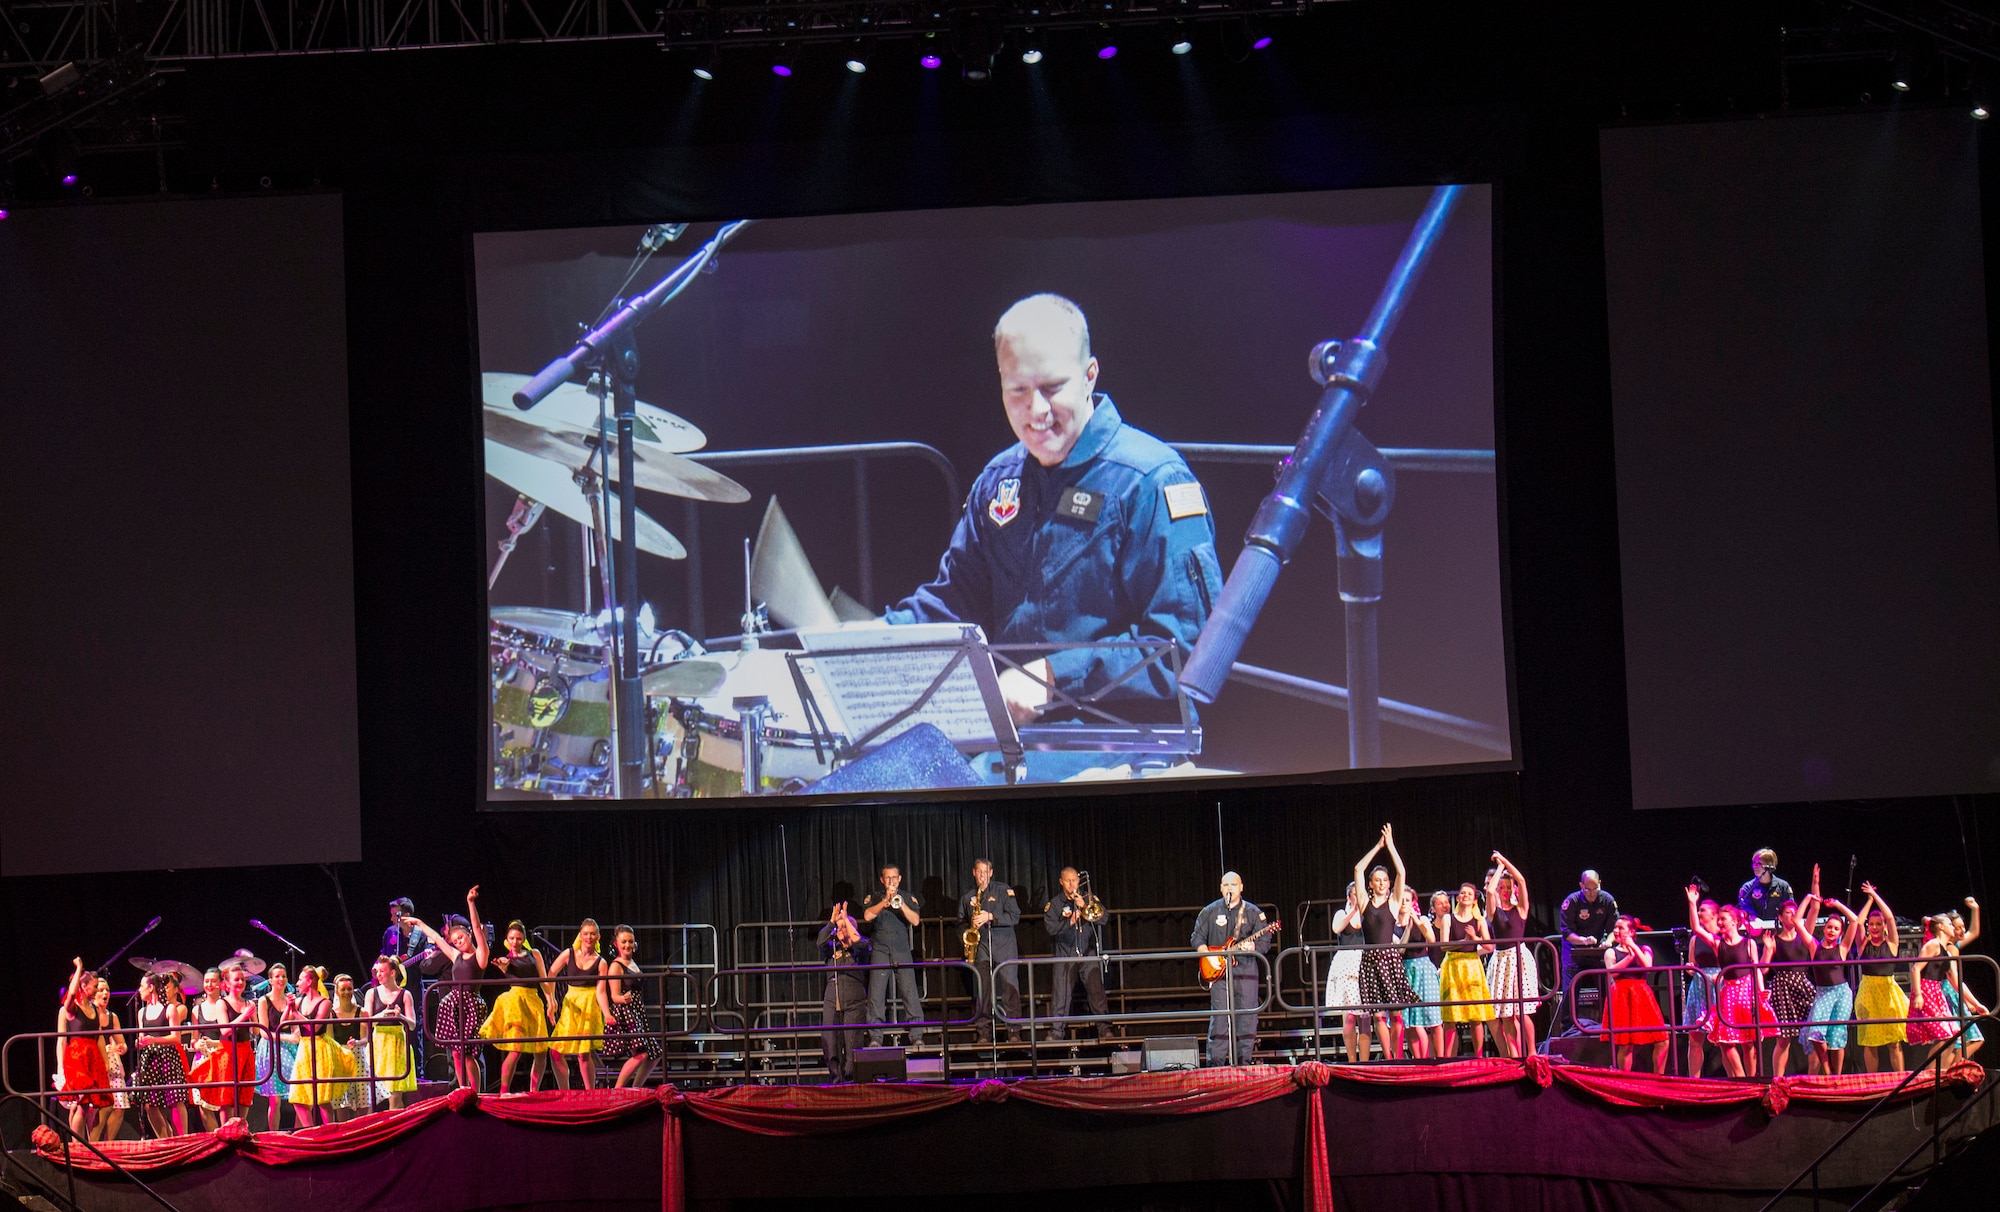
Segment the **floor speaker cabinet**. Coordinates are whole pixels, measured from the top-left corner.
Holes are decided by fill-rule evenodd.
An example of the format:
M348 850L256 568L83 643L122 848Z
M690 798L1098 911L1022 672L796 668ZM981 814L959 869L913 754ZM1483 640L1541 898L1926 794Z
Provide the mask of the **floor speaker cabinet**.
M1134 1074L1142 1071L1142 1052L1131 1049L1113 1050L1110 1055L1110 1072L1114 1075Z
M906 1063L907 1072L905 1080L913 1082L929 1082L942 1083L946 1081L943 1059L939 1057L932 1058L909 1058Z
M1616 1062L1611 1044L1601 1040L1594 1034L1553 1037L1547 1041L1548 1055L1579 1064L1604 1067L1614 1066Z
M1151 1072L1197 1069L1201 1063L1201 1041L1197 1036L1147 1038L1142 1044L1142 1071Z
M853 1065L855 1081L861 1084L880 1082L903 1082L909 1079L909 1068L904 1049L900 1047L864 1047L853 1050Z

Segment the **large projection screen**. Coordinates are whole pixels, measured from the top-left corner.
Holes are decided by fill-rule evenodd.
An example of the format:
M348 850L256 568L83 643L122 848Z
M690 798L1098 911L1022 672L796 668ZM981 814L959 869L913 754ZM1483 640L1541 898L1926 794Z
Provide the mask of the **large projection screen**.
M613 440L597 451L602 404L581 376L526 412L510 396L620 297L642 294L721 227L697 222L633 273L642 227L482 233L474 239L489 584L486 797L493 808L755 795L884 798L1082 780L1103 788L1167 779L1345 777L1513 763L1497 503L1490 189L1467 186L1389 349L1388 370L1357 424L1393 481L1387 520L1348 544L1365 555L1380 538L1381 760L1353 769L1344 706L1348 644L1334 524L1318 516L1242 652L1243 676L1199 709L1178 691L1178 667L1206 620L1250 518L1321 396L1306 357L1316 343L1359 333L1431 190L1398 189L765 219L748 227L638 330L635 346L638 625L644 764L616 779L611 631L596 518L622 533ZM744 647L746 601L763 633Z

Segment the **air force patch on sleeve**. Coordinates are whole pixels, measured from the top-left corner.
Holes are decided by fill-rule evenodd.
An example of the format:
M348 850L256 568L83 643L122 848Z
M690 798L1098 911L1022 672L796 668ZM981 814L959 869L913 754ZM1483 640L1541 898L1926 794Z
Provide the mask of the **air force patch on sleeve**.
M989 502L988 513L995 525L1004 527L1019 515L1020 479L1015 476L1000 480L995 497Z
M1169 518L1174 521L1208 514L1208 508L1203 491L1199 483L1191 481L1182 483L1166 485L1163 490Z

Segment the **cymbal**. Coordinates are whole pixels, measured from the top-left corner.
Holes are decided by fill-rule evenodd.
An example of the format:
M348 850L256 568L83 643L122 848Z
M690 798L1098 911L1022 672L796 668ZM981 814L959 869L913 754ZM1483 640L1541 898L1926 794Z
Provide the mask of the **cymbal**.
M832 627L841 621L776 497L771 497L754 546L750 579L752 597L766 604L771 619L783 628Z
M485 444L486 473L555 512L587 526L593 526L589 501L567 470L547 460L527 455L489 439ZM666 559L684 559L687 552L678 539L642 510L637 514L638 549ZM623 538L617 488L611 492L612 509L608 528L615 541Z
M266 970L267 962L256 956L248 949L238 949L228 958L220 963L217 968L226 969L232 967L240 967L249 975L259 975Z
M642 681L645 694L656 697L698 698L712 693L726 681L727 670L718 662L696 659L686 659L655 666L642 672Z
M135 955L128 958L128 963L143 972L151 972L154 959Z
M722 503L739 503L749 500L749 492L729 478L690 459L658 447L649 446L635 450L634 479L639 487L669 495ZM597 451L591 434L542 427L522 418L524 414L487 407L483 411L484 434L488 440L561 465L567 472L595 459ZM609 473L615 479L619 460L615 455L609 460Z
M527 375L487 372L482 375L482 400L487 407L503 410L545 428L561 428L584 434L596 433L600 417L599 400L583 384L564 383L531 409L523 413L512 404L513 393L530 380ZM673 413L642 401L635 401L635 441L674 453L688 453L705 447L707 438L699 428Z
M155 960L148 972L155 975L172 975L177 977L183 990L195 990L200 988L203 974L192 966L182 962L169 959Z

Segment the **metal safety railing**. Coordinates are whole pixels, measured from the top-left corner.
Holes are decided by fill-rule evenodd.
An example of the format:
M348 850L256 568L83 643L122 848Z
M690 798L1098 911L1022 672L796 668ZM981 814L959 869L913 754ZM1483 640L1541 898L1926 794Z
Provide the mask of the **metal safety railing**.
M397 1082L408 1077L416 1059L407 1051L403 1073L376 1073L372 1031L361 1031L356 1038L366 1040L369 1074L318 1076L315 1063L304 1059L310 1053L302 1047L291 1071L282 1070L283 1045L303 1043L298 1037L299 1027L312 1027L316 1031L344 1025L360 1028L405 1024L405 1019L365 1015L321 1018L282 1017L274 1026L256 1020L220 1025L183 1025L168 1027L120 1027L84 1031L24 1033L10 1037L0 1048L0 1090L10 1095L66 1100L90 1095L132 1096L146 1093L255 1090L276 1078L288 1085L348 1085L359 1081ZM235 1063L230 1078L147 1084L131 1082L103 1087L56 1086L51 1081L46 1052L40 1045L50 1042L129 1035L151 1037L197 1035L205 1031L238 1033L238 1039L218 1041L220 1048L266 1045L258 1050L247 1078ZM38 1067L35 1090L23 1090L16 1085L13 1058L16 1045L35 1043ZM207 1053L184 1044L140 1046L172 1046L205 1059ZM312 1062L314 1073L297 1075L298 1066Z
M1328 1015L1370 1015L1396 1013L1415 1008L1444 1010L1451 1007L1492 1006L1497 1010L1495 1019L1445 1023L1448 1027L1493 1025L1498 1032L1507 1018L1529 1018L1561 998L1562 989L1544 984L1548 973L1556 970L1553 942L1545 937L1495 940L1425 941L1377 944L1303 944L1283 949L1278 958L1280 969L1288 961L1298 961L1304 969L1309 1004L1297 1005L1286 997L1280 980L1278 1006L1286 1012L1312 1015L1312 1053L1317 1060L1323 1053L1325 1022ZM1338 954L1359 955L1365 964L1367 952L1393 951L1399 954L1440 950L1447 960L1453 952L1474 955L1511 948L1529 950L1535 958L1536 989L1495 992L1489 988L1489 997L1391 1002L1326 1003L1325 998L1333 993L1329 984L1323 997L1319 956L1328 957L1327 970ZM1482 963L1482 980L1487 980L1486 965ZM1501 1007L1514 1007L1514 1013L1502 1012ZM1547 953L1551 962L1542 962L1541 954Z
M1024 988L1018 980L1024 1013L1015 1017L995 1011L994 1020L1012 1029L1026 1028L1029 1033L1031 1074L1039 1074L1039 1050L1043 1041L1036 1028L1043 1025L1100 1024L1184 1022L1226 1017L1225 1036L1234 1057L1238 1040L1236 1015L1261 1014L1272 1006L1277 984L1271 978L1272 960L1266 953L1254 950L1207 951L1186 949L1115 953L1083 957L1023 956L993 963L996 988L1003 973L1023 972L1028 978ZM1079 964L1174 963L1191 974L1198 974L1200 960L1220 957L1239 963L1249 960L1255 967L1261 996L1254 1005L1190 1006L1148 1011L1122 1011L1099 1014L1072 1015L1066 1007L1051 1006L1050 1014L1036 1014L1035 972ZM1213 982L1198 982L1198 988L1226 984L1233 1000L1236 985L1227 972Z
M64 1117L55 1113L34 1096L9 1092L0 1096L0 1104L18 1101L27 1107L64 1139L63 1167L67 1189L67 1206L73 1210L80 1207L76 1200L75 1167L70 1158L73 1145L81 1145L112 1171L139 1188L154 1202L172 1212L180 1212L178 1207L132 1171L111 1158L85 1137L75 1132ZM7 1168L15 1164L11 1160L14 1152L4 1138L5 1118L0 1116L0 1175L4 1175ZM36 1185L43 1185L37 1178Z
M967 972L969 988L965 996L969 1012L964 1019L951 1018L949 982L943 983L939 1018L900 1022L844 1021L830 1024L824 1020L824 999L810 1007L820 1020L806 1023L796 1022L796 1016L807 1008L802 1005L787 1007L791 1021L783 1023L759 1023L746 1011L736 1032L742 1040L743 1074L746 1081L754 1080L755 1051L752 1040L759 1036L789 1036L830 1031L868 1032L904 1028L938 1031L943 1079L949 1080L951 1061L950 1027L976 1026L988 992L979 965L961 960L931 960L892 965L805 963L783 965L783 971L791 977L844 976L862 987L862 1005L866 1006L865 974L899 968L923 971L952 969ZM725 969L711 976L710 1001L715 1002L724 983L746 975L770 975L775 968L759 967L746 969ZM795 1079L802 1068L795 1063L792 1074ZM821 980L822 991L829 981Z
M704 923L633 924L637 948L635 956L648 971L658 968L687 972L697 982L720 968L720 932L715 925ZM657 1012L663 1024L677 1018L682 1031L693 1031L710 1008L690 1000L667 1001L655 1006L649 999L648 1014ZM551 939L573 938L578 924L560 924L535 926L530 938ZM537 950L553 950L549 943L542 943ZM555 956L544 954L545 961L552 961Z
M1602 1040L1616 1046L1639 1046L1620 1040L1619 1036L1647 1032L1663 1032L1671 1036L1699 1034L1705 1031L1704 1024L1683 1022L1685 1015L1678 1011L1685 986L1700 981L1707 987L1708 1005L1715 1006L1720 983L1705 970L1692 964L1634 965L1616 969L1597 967L1579 969L1571 976L1563 995L1572 1008L1577 1004L1577 990L1587 982L1600 985L1604 1015L1595 1034ZM1656 1026L1615 1024L1610 1021L1613 994L1618 980L1643 980L1662 1012L1662 1023ZM1685 1076L1685 1059L1678 1050L1672 1052L1670 1063ZM1666 1000L1661 1004L1656 979L1665 977Z
M550 1026L549 1033L530 1036L505 1037L505 1041L552 1045L563 1043L603 1043L611 1039L663 1042L669 1039L685 1038L695 1033L692 1029L643 1029L637 1032L613 1031L608 1015L604 1020L605 1029L596 1032L557 1034L553 1028L559 1023L565 993L554 993L543 986L594 986L599 988L613 981L638 983L655 982L663 995L669 981L683 981L698 989L703 978L689 972L675 970L611 973L602 965L593 973L564 972L551 977L483 978L465 981L438 981L424 990L424 1010L428 1018L452 992L497 987L505 989L532 988L545 1005L551 998L556 1003L554 1017L543 1016ZM503 1043L501 1038L482 1038L482 1045Z

